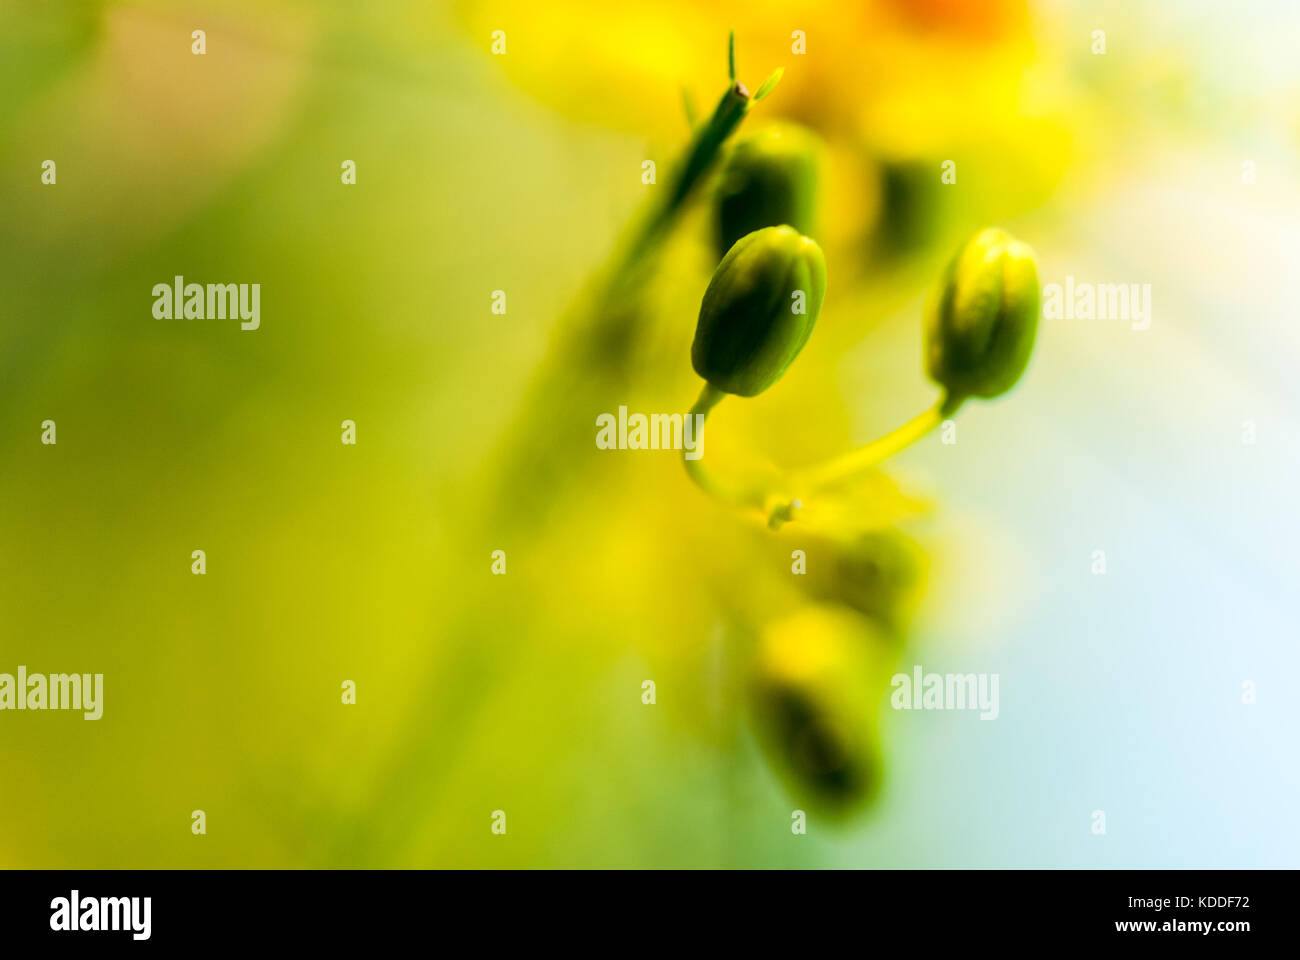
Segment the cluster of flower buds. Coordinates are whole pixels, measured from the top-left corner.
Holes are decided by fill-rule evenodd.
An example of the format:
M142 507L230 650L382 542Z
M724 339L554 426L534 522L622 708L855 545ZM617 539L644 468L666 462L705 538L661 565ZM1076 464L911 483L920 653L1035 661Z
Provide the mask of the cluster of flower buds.
M825 257L817 243L789 225L763 227L738 239L717 267L702 300L692 352L693 369L720 392L751 398L775 384L801 351L811 335L821 309L826 287ZM925 313L925 364L928 375L953 399L994 398L1007 392L1019 381L1029 362L1035 338L1040 301L1036 264L1032 249L1000 229L989 228L978 233L960 248L943 274Z
M898 534L886 530L867 536L840 533L823 555L829 562L822 583L808 587L816 601L758 631L752 699L755 724L766 749L800 801L829 814L849 813L867 802L879 786L880 756L877 717L886 683L883 666L893 655L920 578L919 564ZM692 367L707 383L693 412L707 413L726 394L752 398L773 386L799 355L812 334L823 305L827 278L824 254L813 238L819 144L813 133L789 124L776 126L738 145L726 162L715 198L715 234L723 255L703 296L691 353ZM935 407L870 445L791 478L789 484L831 485L853 480L934 428L968 399L1000 397L1021 379L1033 350L1039 310L1038 274L1032 250L1000 229L981 230L961 246L941 276L925 310L924 370L944 393ZM800 499L728 486L688 460L692 477L705 489L741 508L769 510L769 527L792 521L802 508Z

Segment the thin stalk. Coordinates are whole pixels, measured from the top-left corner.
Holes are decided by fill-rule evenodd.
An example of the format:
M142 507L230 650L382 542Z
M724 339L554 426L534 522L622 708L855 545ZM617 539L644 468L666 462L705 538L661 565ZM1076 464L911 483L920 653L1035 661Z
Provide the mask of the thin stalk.
M869 471L891 456L910 446L957 412L965 398L945 394L935 405L889 433L858 449L815 467L798 472L791 477L789 484L792 489L814 492ZM803 504L801 499L774 498L766 511L768 527L774 530L795 519Z
M637 345L644 292L667 239L690 201L714 166L724 146L755 102L741 83L733 82L720 98L711 116L697 127L669 177L618 244L599 275L574 304L534 379L514 425L506 434L503 465L497 472L502 486L489 495L494 504L508 504L519 523L538 520L572 469L572 459L554 457L555 448L578 448L583 442L589 395L610 396L622 388L629 374L630 359ZM549 424L556 422L575 424L571 434L558 440ZM592 386L589 394L571 389L575 379L586 378Z
M623 263L634 262L646 254L668 230L692 193L719 154L722 146L738 128L751 104L749 93L743 84L734 81L720 99L708 122L697 129L680 165L673 171L662 203L643 223L623 257Z
M856 450L812 468L795 473L782 485L785 489L815 492L868 471L923 437L957 412L965 399L945 394L935 405L889 433ZM735 507L760 510L769 527L774 530L795 519L803 506L802 500L751 485L739 486L725 482L703 464L702 459L688 459L683 449L683 464L692 481L712 497ZM705 419L726 394L707 383L687 416L703 415ZM703 419L696 433L697 448L703 448Z
M725 481L703 464L703 457L691 459L686 456L687 451L683 448L683 461L687 474L698 487L715 499L739 509L761 511L764 516L771 510L775 501L764 485L751 482L742 485ZM697 451L703 451L703 425L710 412L727 394L706 383L687 417L702 416L695 434Z
M702 456L696 459L686 456L688 452L683 444L682 458L684 466L688 475L695 484L711 496L728 503L739 506L743 504L743 497L738 489L721 481L715 474L704 465ZM703 450L703 426L713 408L727 395L723 392L706 382L699 396L687 415L688 418L702 417L695 432L696 450Z
M945 395L938 403L891 432L858 449L813 468L798 472L792 479L794 485L815 489L831 485L867 471L916 442L953 415L962 403L962 399Z

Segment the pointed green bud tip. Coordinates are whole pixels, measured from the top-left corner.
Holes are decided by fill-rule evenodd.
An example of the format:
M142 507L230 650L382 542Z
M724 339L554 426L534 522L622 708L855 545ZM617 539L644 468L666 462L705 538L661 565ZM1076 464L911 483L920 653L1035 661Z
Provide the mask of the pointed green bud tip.
M1040 294L1035 257L1031 248L1000 229L988 228L977 234L959 250L944 272L927 308L925 358L928 375L954 398L994 398L1010 390L1022 376L1033 349L1039 314Z
M756 230L737 241L718 266L703 297L692 352L692 363L696 373L720 391L746 397L756 396L778 381L809 339L825 295L826 273L824 257L819 245L790 226L782 225Z
M725 163L715 197L716 239L720 256L744 235L767 226L788 225L805 234L813 235L818 183L818 161L822 148L820 139L809 130L796 124L780 122L737 144Z

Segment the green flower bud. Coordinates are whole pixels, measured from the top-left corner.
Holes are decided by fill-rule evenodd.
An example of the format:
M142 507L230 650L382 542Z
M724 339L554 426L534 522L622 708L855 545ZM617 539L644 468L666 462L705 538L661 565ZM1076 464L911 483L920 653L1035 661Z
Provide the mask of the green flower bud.
M926 366L929 376L954 398L999 396L1014 386L1025 370L1033 347L1039 314L1040 292L1033 250L999 229L984 229L960 249L947 268L928 307L926 321Z
M819 139L806 128L793 124L779 124L770 127L737 145L726 161L715 198L716 236L720 258L744 235L767 226L790 225L803 234L812 234L818 181L818 158L821 148Z
M816 597L842 603L873 619L894 642L899 641L919 600L927 575L926 555L915 542L891 526L858 535L847 541L826 539L810 540L809 554L816 550L824 561L810 566L805 575L798 578L801 588Z
M941 206L938 200L939 192L934 189L934 172L940 163L927 157L923 159L886 159L881 162L879 173L879 209L873 231L875 252L883 258L892 258L907 254L924 245L933 235L941 220Z
M754 725L762 746L797 799L830 815L846 815L871 800L879 784L881 761L877 717L886 696L888 644L870 622L844 606L810 605L764 629L758 645L752 705Z
M703 298L691 354L694 371L720 391L746 397L755 396L774 384L798 355L813 330L825 294L826 272L821 247L789 226L763 228L740 239L718 265Z

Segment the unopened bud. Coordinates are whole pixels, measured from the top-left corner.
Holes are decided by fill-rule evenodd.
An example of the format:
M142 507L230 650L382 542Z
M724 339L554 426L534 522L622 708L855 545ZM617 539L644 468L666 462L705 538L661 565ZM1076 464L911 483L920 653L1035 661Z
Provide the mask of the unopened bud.
M1040 296L1035 258L1032 250L1000 229L983 229L960 249L946 269L926 311L926 366L929 376L954 398L999 396L1013 387L1026 369L1033 347L1038 320Z
M812 234L818 183L818 157L821 150L819 139L810 130L795 124L783 123L771 126L738 144L725 162L715 199L717 244L720 257L746 234L768 226L789 225L804 234Z
M740 238L719 264L703 297L691 356L694 370L718 390L750 398L764 391L780 378L804 346L812 332L824 298L826 282L825 260L818 244L789 226L766 227Z
M888 643L870 622L845 606L811 605L763 630L758 651L754 714L761 740L796 797L830 814L846 815L869 801L878 786L881 762L877 718L887 688L882 670Z

